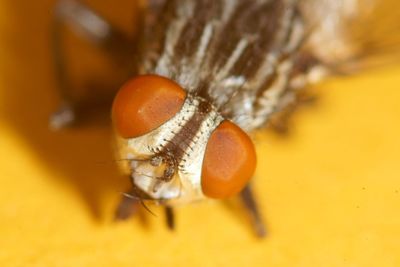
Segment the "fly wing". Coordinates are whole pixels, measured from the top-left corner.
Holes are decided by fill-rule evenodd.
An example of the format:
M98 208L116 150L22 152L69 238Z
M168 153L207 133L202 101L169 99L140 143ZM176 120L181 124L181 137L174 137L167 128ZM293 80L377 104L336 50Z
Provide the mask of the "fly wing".
M360 70L371 66L398 61L400 60L400 2L397 0L300 0L300 8L308 26L312 33L309 40L308 45L309 50L324 63L342 72L351 72Z

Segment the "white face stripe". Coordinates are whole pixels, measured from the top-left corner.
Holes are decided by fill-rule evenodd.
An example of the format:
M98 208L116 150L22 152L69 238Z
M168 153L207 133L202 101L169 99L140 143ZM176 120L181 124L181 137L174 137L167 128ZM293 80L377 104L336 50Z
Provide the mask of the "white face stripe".
M199 46L196 52L195 57L194 65L195 67L199 67L201 65L202 61L205 57L205 53L208 46L210 42L212 36L213 30L213 23L211 22L212 23L208 23L204 29L201 37Z
M264 91L264 92L260 99L259 98L256 104L259 106L254 115L251 126L253 129L262 126L269 117L268 115L273 113L279 102L280 97L287 88L289 78L289 74L292 68L292 61L286 60L279 65L277 69L277 76L275 80L268 90Z
M207 23L202 32L197 50L194 54L194 58L183 57L180 63L181 67L180 75L176 78L179 83L189 85L186 90L190 91L194 90L200 80L199 73L201 73L200 68L211 69L211 63L210 59L205 53L213 37L222 33L215 30L221 28L233 15L239 1L235 0L226 0L222 2L224 11L220 19ZM171 78L176 70L172 60L174 49L182 35L183 30L192 17L195 8L194 1L185 1L184 7L178 8L178 18L172 23L167 32L163 51L159 59L153 72L159 75ZM243 53L250 42L251 38L246 37L239 40L231 54L227 57L223 67L218 72L215 79L221 81L226 78L231 69ZM221 25L217 29L215 25Z
M249 40L248 38L244 38L239 41L236 46L232 53L226 61L225 65L220 69L216 75L215 80L219 81L225 78L229 73L229 72L240 57L243 53L245 49L248 45L249 44Z
M230 19L230 18L234 12L237 5L238 5L238 1L236 0L224 0L223 3L223 8L224 10L221 21L224 23Z
M185 26L191 18L194 11L195 4L194 1L187 1L188 3L184 5L180 5L178 9L178 17L171 25L168 30L166 34L166 40L164 46L164 50L158 61L154 72L162 76L168 77L172 76L169 74L173 71L171 68L172 64L172 59L174 52L174 48L178 42L178 41Z
M195 86L197 86L200 80L198 73L200 73L203 67L204 59L206 56L206 51L208 47L212 37L214 29L214 25L212 21L204 27L198 48L195 53L194 60L189 62L190 59L186 57L182 58L180 74L177 78L177 82L180 84L189 84L193 86L186 88L186 90L191 91L196 90Z

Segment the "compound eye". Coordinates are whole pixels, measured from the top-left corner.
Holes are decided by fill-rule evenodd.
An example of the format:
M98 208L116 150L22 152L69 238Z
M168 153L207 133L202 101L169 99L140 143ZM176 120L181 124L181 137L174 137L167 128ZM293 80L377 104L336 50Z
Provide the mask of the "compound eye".
M183 105L186 95L185 91L176 83L170 79L155 75L142 75L134 78L127 82L118 92L114 100L112 110L112 119L118 133L124 138L131 138L143 135L157 128L170 119L180 110Z
M214 131L211 135L207 145L202 168L202 176L201 180L202 190L205 195L212 198L225 198L236 194L242 190L254 173L256 165L256 155L254 146L248 135L240 128L233 123L228 121L223 121Z

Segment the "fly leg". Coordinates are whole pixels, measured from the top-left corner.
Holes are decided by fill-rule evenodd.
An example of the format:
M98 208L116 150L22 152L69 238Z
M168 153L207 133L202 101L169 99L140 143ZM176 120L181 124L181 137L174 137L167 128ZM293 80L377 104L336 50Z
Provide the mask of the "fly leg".
M71 86L68 74L65 57L63 51L63 31L66 27L71 28L74 32L88 40L93 44L100 47L116 61L121 62L134 52L134 42L113 26L106 20L89 7L77 0L59 0L56 5L54 12L54 20L52 24L52 47L55 69L55 73L58 84L57 88L62 101L60 107L50 118L49 124L51 129L59 129L72 124L76 118L77 105L70 92Z
M262 237L266 236L266 230L259 210L256 202L254 196L254 195L251 187L249 183L240 193L240 197L245 207L248 212L251 219L252 224L257 236Z
M129 193L125 193L122 197L118 206L115 213L114 219L117 220L124 220L128 219L134 215L138 210L138 208L140 204L144 205L140 197L138 197L134 194L138 193L134 190L133 190ZM165 206L164 210L165 212L165 217L167 226L170 230L174 230L175 226L175 219L174 212L173 208L169 206Z
M135 214L138 210L138 206L140 205L140 201L139 199L134 197L131 194L127 193L128 194L123 194L115 213L114 219L117 220L125 220L129 218Z
M173 208L169 206L166 206L165 209L166 222L167 226L170 230L174 230L175 226L175 218Z

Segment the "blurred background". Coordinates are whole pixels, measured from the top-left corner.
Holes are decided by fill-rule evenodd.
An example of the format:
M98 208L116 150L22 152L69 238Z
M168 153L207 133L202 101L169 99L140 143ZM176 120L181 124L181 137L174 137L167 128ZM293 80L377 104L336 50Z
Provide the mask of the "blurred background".
M1 0L0 5L0 266L152 266L156 265L171 266L333 266L400 266L400 128L399 124L400 112L400 64L394 64L369 70L353 76L332 78L311 88L311 92L318 97L315 105L300 108L290 121L290 133L282 137L270 131L260 132L255 136L259 162L254 185L270 235L262 241L254 236L248 219L235 198L224 203L212 201L181 207L177 211L177 231L169 232L165 227L162 209L156 206L149 206L157 216L145 213L129 221L113 223L114 210L123 192L129 185L129 180L119 175L113 158L111 129L107 109L100 111L93 109L91 119L79 126L56 132L48 130L48 117L60 103L52 60L50 37L54 0L30 1ZM66 53L75 91L74 96L79 99L89 99L92 95L105 94L120 84L124 66L115 66L101 51L67 31L65 35ZM128 0L108 1L92 0L87 2L131 37L136 30L137 2Z

